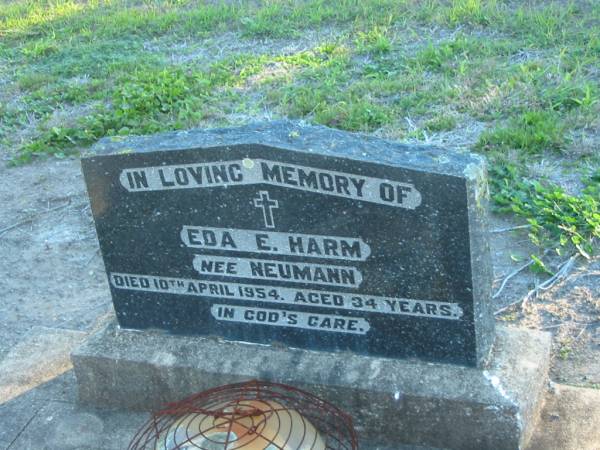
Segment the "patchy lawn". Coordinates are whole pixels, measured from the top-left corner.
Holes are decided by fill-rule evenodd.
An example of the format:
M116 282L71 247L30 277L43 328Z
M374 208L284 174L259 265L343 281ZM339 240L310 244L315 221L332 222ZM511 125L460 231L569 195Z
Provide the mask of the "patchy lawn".
M409 0L278 0L249 2L173 0L169 1L4 1L0 12L0 144L5 160L18 165L43 156L66 157L104 136L151 133L165 130L226 125L288 116L347 130L366 132L393 139L434 144L480 152L490 157L492 198L497 209L521 216L534 246L531 269L552 274L574 254L588 259L600 234L600 72L600 5L594 0L569 2L477 0L431 1Z

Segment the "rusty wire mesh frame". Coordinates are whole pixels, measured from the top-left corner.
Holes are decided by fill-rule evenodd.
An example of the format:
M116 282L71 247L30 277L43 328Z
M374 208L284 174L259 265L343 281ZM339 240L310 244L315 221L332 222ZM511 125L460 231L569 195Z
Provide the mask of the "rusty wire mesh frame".
M275 413L280 425L279 413L289 414L289 410L294 410L313 425L325 442L325 450L358 450L358 440L353 426L351 417L333 405L309 393L293 387L282 384L254 380L246 382L226 385L198 393L178 402L167 404L165 408L152 414L152 416L136 434L129 445L128 450L172 450L186 448L206 449L191 442L203 433L185 431L188 441L174 447L166 448L157 447L160 438L183 418L191 414L197 414L224 420L230 424L225 442L218 443L225 449L244 449L249 443L238 446L230 438L232 425L243 418L264 417L263 423ZM242 424L248 435L252 434L271 444L270 447L282 450L297 450L276 444L267 436L261 435L259 423L253 423L252 428ZM275 402L283 407L268 407L274 403L263 403L265 408L248 407L250 402ZM306 436L306 425L301 436ZM316 448L303 446L303 449Z

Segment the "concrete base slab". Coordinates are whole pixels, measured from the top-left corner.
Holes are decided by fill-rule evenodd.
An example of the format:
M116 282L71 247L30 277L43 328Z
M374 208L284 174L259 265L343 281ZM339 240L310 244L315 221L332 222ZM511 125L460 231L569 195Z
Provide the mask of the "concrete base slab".
M540 420L540 426L537 426L527 450L600 450L600 389L589 389L555 384L546 397L545 405Z
M15 447L12 445L32 421L40 409L49 402L64 402L75 403L76 399L76 382L74 374L71 370L40 385L36 386L16 397L10 399L0 397L0 449L21 449L26 447Z
M147 419L147 415L143 413L132 414L124 411L120 412L99 409L81 408L78 405L54 401L50 401L41 408L30 421L25 429L13 442L10 449L87 450L121 450L126 449L130 441L137 431Z
M496 345L489 365L484 369L364 356L345 353L330 353L224 341L213 338L175 336L156 332L123 330L112 324L92 335L71 354L78 382L80 402L91 405L121 408L154 409L169 401L177 400L196 392L216 386L255 378L289 384L307 390L332 402L352 415L361 438L371 448L399 448L400 444L450 449L507 450L522 448L529 439L538 414L547 380L550 349L549 334L519 329L498 327Z
M0 362L0 399L5 402L10 400L30 390L34 387L42 384L71 369L71 363L69 356L72 350L83 341L86 336L84 332L69 330L40 327L33 327L30 331L29 336L21 341L13 347Z

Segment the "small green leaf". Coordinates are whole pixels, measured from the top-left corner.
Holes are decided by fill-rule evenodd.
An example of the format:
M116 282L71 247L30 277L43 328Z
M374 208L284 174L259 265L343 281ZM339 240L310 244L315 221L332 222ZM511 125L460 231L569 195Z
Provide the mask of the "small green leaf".
M514 262L519 262L523 261L523 257L519 255L511 254L510 256L511 260L516 261Z
M554 274L549 270L545 264L540 258L535 255L531 255L531 259L533 260L532 269L534 271L540 273L545 273L550 275Z

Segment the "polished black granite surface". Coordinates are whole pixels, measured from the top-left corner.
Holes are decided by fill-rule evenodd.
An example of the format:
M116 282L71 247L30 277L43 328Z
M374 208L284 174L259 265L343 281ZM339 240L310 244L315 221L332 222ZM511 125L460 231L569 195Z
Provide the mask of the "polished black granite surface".
M81 160L119 324L129 329L161 328L174 333L222 336L226 339L334 351L346 351L390 357L409 357L468 365L481 365L489 353L494 333L489 294L491 273L487 240L485 163L478 156L436 148L408 146L344 132L292 122L276 122L229 129L199 130L117 140L103 139Z

